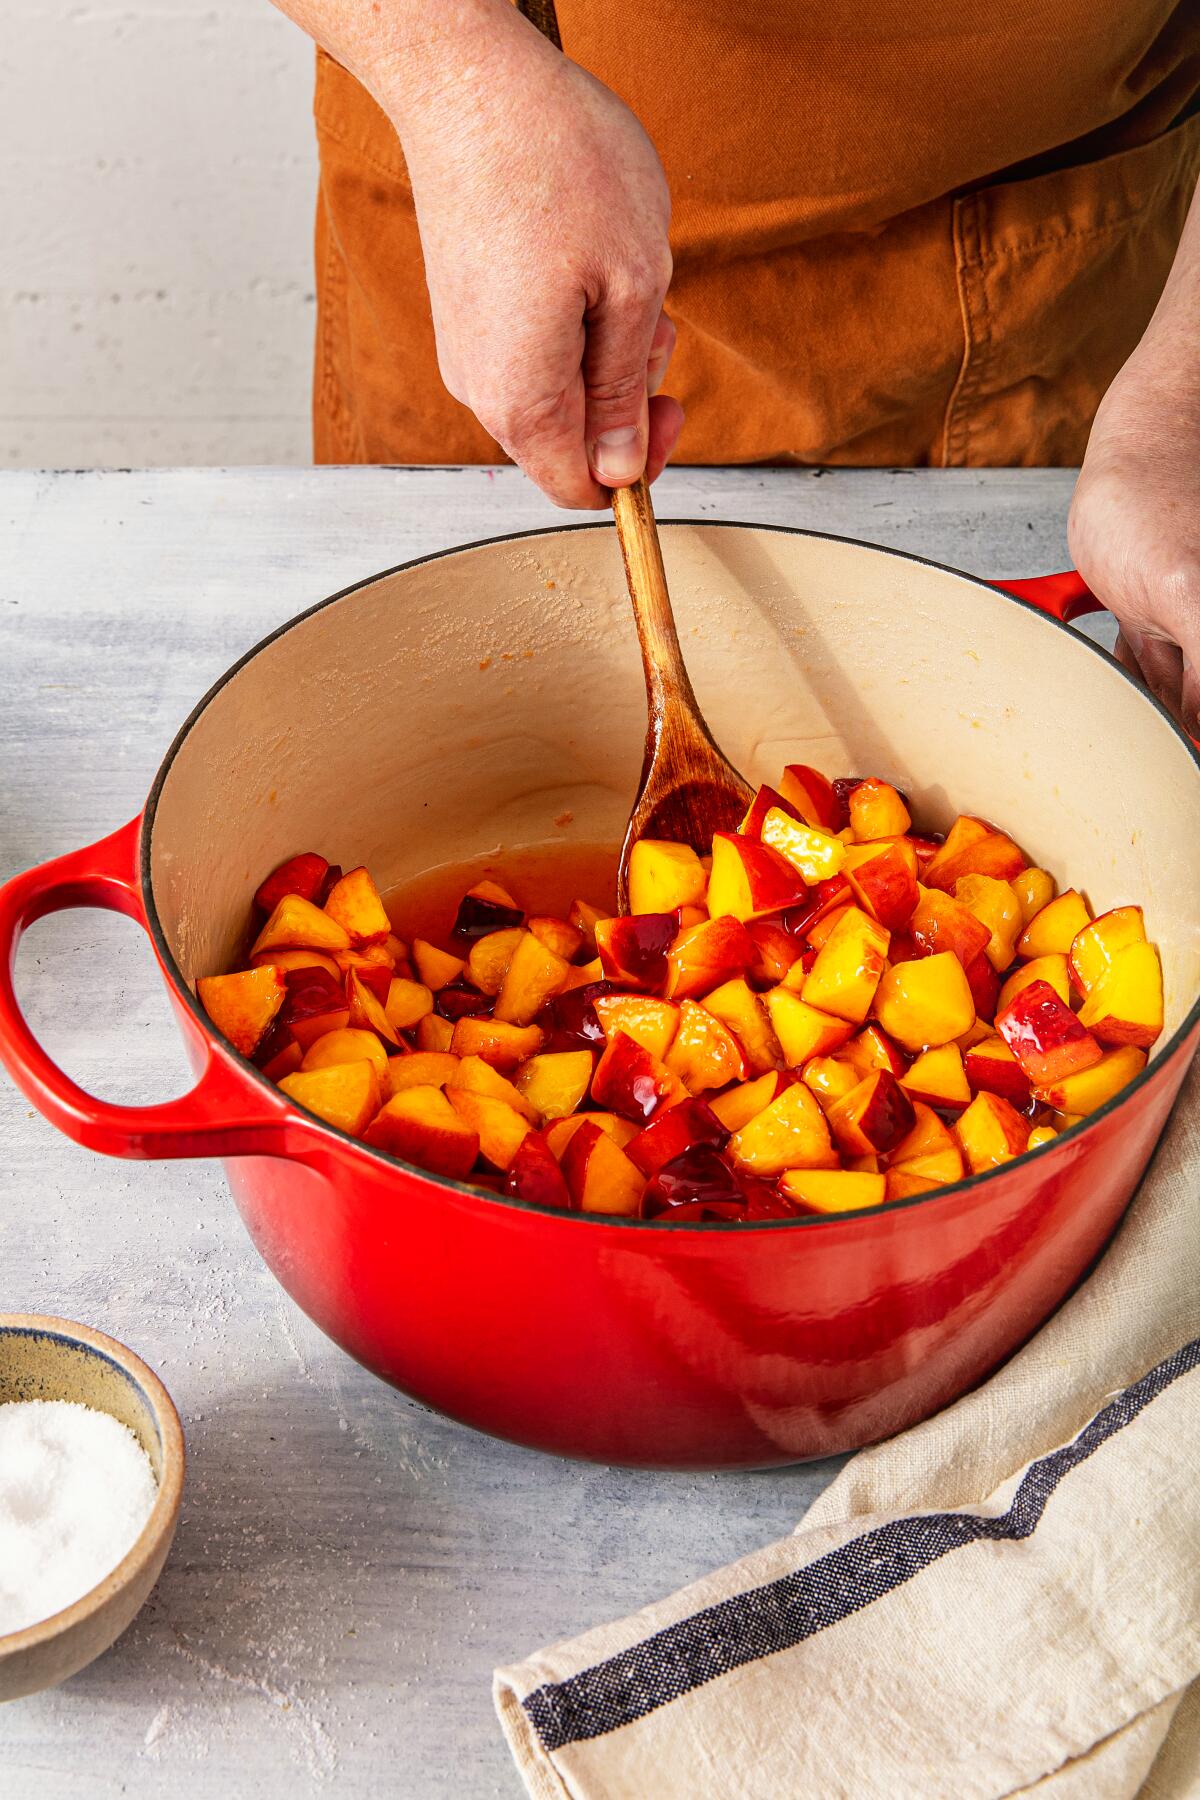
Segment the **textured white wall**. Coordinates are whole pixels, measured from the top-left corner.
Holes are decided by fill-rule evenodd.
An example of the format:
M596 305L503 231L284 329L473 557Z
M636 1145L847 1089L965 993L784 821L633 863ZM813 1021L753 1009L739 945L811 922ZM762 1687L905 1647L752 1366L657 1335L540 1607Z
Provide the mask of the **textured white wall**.
M314 308L310 249L316 172L311 123L312 53L307 39L264 0L0 0L0 466L303 462L310 458L308 403Z

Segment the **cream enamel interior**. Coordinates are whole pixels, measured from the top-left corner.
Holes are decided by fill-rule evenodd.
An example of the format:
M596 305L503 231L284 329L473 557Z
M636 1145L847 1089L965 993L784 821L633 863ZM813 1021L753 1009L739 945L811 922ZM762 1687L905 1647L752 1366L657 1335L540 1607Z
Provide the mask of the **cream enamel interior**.
M286 629L229 678L187 729L161 786L150 849L153 896L167 941L186 980L227 967L263 873L294 852L312 847L347 866L364 861L386 888L436 864L570 834L583 843L619 839L636 785L645 725L643 687L615 532L602 527L503 540L428 561L370 582ZM1164 954L1168 1038L1190 1010L1200 985L1200 772L1171 725L1112 664L1039 615L954 573L860 544L761 528L683 524L663 527L664 554L685 654L701 705L721 745L750 780L774 780L785 761L807 761L830 773L880 773L907 791L921 821L944 828L958 810L1002 822L1038 862L1085 891L1096 910L1137 899Z

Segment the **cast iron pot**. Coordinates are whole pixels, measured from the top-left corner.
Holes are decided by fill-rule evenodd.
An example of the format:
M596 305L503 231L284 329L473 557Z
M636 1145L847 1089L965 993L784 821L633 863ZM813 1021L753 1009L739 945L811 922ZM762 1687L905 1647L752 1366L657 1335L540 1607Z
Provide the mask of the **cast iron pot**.
M662 535L687 660L716 737L749 778L772 779L787 760L893 778L936 827L961 809L1002 821L1041 864L1088 891L1096 907L1143 900L1164 960L1169 1015L1160 1047L1143 1075L1093 1117L1015 1164L883 1211L775 1223L674 1225L553 1212L425 1174L351 1140L293 1105L214 1033L193 994L196 977L228 964L262 873L301 848L370 867L385 887L446 861L561 837L564 812L581 841L618 843L639 767L644 728L642 685L614 532L601 525L496 540L403 566L333 597L254 648L201 702L170 748L140 818L100 843L13 879L0 893L0 1052L24 1094L67 1134L89 1147L132 1158L220 1156L251 1237L289 1294L342 1348L408 1394L478 1428L556 1453L661 1467L769 1466L861 1445L915 1423L981 1380L1045 1320L1107 1243L1147 1163L1200 1037L1200 760L1159 706L1064 620L1090 602L1075 576L1017 585L1021 599L950 569L852 541L764 527L675 524ZM19 1012L9 974L19 932L42 914L76 905L117 909L146 926L179 1019L198 1085L169 1104L127 1109L89 1097L50 1061Z

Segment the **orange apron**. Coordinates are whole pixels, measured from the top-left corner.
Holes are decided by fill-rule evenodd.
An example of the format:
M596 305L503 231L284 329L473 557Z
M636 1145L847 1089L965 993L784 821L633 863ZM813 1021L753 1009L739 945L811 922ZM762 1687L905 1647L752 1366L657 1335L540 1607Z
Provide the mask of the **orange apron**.
M1166 277L1200 167L1200 7L1192 0L759 0L752 9L731 0L557 0L565 50L629 103L656 144L671 184L675 273L667 304L679 334L667 385L688 411L675 461L932 465L1076 464L1098 401L1145 328ZM503 460L497 445L440 382L408 174L398 142L382 111L339 65L319 53L315 107L322 166L317 221L318 330L314 388L314 451L317 462L474 463Z

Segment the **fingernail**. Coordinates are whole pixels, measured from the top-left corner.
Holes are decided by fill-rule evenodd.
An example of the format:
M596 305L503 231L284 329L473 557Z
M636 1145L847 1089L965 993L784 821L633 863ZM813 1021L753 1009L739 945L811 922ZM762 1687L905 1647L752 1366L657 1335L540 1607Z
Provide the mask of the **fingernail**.
M593 446L592 465L599 479L610 482L622 482L634 480L641 474L644 466L644 457L639 441L639 432L636 426L611 429L599 435Z

